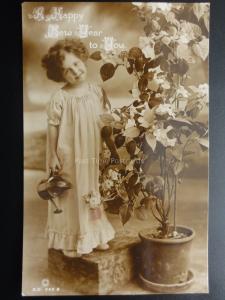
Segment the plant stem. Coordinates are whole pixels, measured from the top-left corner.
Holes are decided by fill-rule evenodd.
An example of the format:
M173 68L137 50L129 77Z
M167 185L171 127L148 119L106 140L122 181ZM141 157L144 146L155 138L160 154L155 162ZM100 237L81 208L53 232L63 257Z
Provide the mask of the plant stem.
M176 108L178 112L179 109L179 98L176 97ZM179 90L180 84L180 75L178 75L178 82L177 87Z
M164 177L163 176L163 169L162 160L162 156L160 153L160 176Z
M163 173L164 184L163 197L163 207L164 209L164 205L166 196L166 176L167 172L166 157L166 149L164 149L164 153L163 154L164 158L163 165L164 172Z
M152 212L153 215L158 222L163 225L163 221L157 217L155 213L154 212L152 203L150 201L150 208Z
M172 187L171 189L169 180L168 171L166 175L167 183L168 198L168 205L166 213L166 214L167 219L170 211L171 201L171 195L170 195Z
M174 231L176 231L176 218L177 202L177 177L175 174L174 179Z

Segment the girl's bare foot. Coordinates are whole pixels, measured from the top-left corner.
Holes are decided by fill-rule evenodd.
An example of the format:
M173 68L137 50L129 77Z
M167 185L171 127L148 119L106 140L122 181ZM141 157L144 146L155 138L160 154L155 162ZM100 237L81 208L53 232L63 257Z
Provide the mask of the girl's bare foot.
M83 255L78 253L74 250L63 250L63 254L68 257L74 258L76 257L80 257Z
M106 243L104 243L99 245L95 248L98 250L105 250L109 249L109 245Z

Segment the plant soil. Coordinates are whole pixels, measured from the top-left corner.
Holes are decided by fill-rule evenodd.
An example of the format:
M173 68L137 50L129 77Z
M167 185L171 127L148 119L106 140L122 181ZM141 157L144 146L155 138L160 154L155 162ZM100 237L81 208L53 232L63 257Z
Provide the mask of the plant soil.
M173 230L171 229L167 235L162 234L162 232L160 228L156 229L153 229L151 233L150 231L148 235L147 233L146 236L148 238L165 239L168 239L175 240L184 238L188 236L188 234L184 233L180 233L175 230Z

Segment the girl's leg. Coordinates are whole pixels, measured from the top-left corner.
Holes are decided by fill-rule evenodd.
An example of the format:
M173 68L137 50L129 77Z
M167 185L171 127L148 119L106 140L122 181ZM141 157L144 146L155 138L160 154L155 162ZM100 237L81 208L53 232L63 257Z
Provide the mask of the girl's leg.
M107 244L109 243L102 243L104 244L100 244L95 248L98 250L104 250L102 251L107 250L111 247Z
M63 250L63 254L68 257L74 258L76 257L80 257L83 255L79 253L78 253L74 250Z

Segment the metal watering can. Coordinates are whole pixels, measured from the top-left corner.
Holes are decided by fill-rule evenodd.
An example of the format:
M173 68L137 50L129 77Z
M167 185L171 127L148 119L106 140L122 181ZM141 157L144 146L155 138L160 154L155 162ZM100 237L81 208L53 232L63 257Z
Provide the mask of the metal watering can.
M72 188L72 184L60 176L57 171L53 172L52 169L49 176L49 178L41 180L38 184L37 187L37 192L40 197L44 200L50 200L53 204L55 207L55 211L53 212L57 214L62 212L62 210L58 208L54 200L54 198L59 196L63 194L64 192L65 191Z

